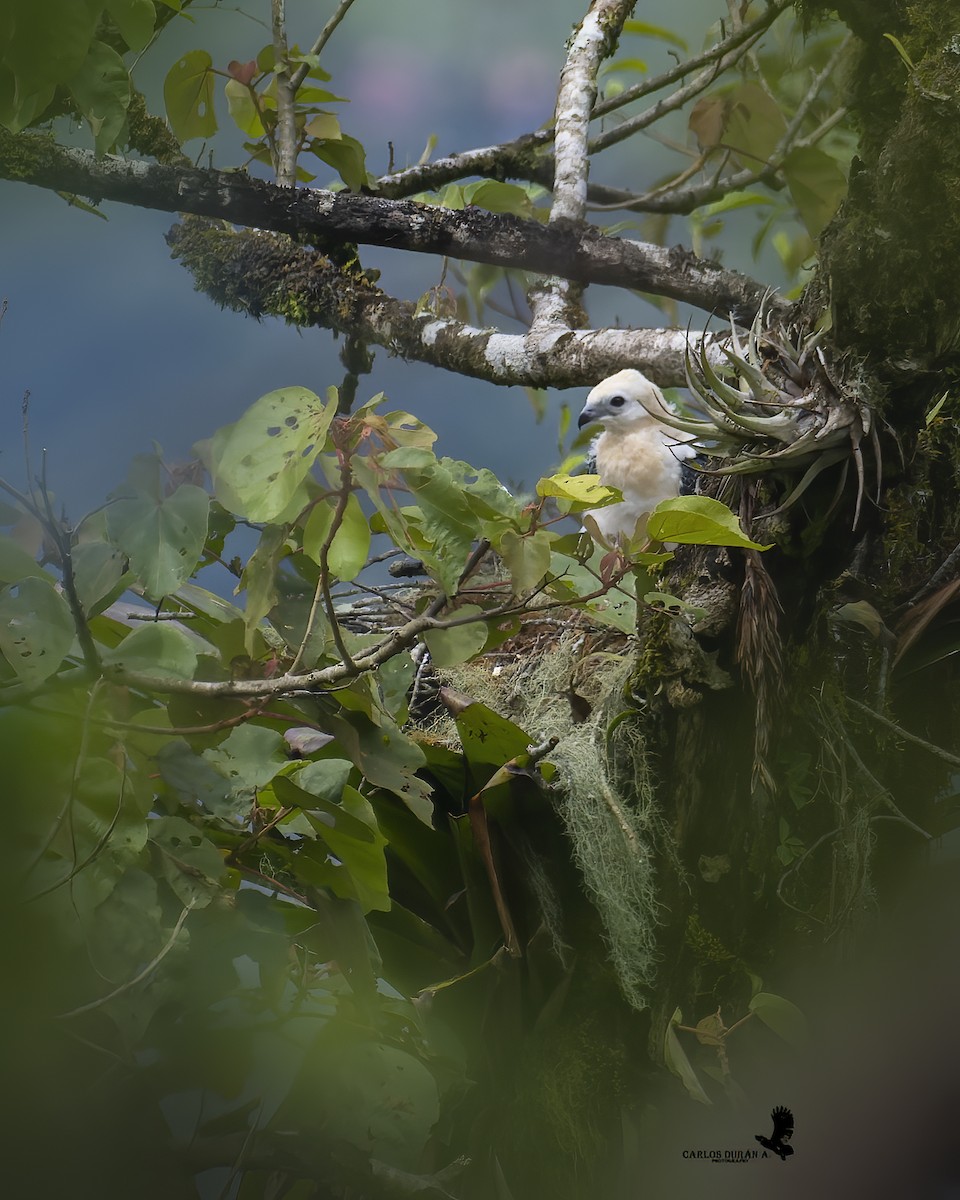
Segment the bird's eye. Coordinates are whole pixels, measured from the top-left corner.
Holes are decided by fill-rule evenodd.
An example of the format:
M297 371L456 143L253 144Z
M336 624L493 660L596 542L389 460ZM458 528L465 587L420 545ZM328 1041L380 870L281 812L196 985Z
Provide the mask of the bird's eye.
M621 396L615 396L609 399L610 408L621 408L625 403L625 398Z

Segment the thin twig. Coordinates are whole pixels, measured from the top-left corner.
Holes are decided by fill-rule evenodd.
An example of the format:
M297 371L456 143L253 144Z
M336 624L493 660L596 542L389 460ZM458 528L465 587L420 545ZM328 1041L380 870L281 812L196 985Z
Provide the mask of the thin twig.
M327 22L308 53L313 57L319 56L329 39L355 0L340 0L338 8ZM295 94L310 71L309 63L301 63L290 77L290 86Z
M57 1019L68 1019L96 1009L136 986L152 973L173 947L187 917L193 906L189 903L182 911L167 942L154 958L133 978L115 989L107 995L80 1007L57 1015Z
M875 721L903 739L920 747L935 756L955 766L960 766L960 756L955 755L948 751L913 734L876 711L851 697L846 697L846 703L868 715Z
M339 451L341 480L334 512L331 523L319 552L319 576L303 637L288 673L292 675L298 671L306 652L309 641L313 633L321 602L325 609L336 647L343 663L349 667L353 666L353 661L344 641L330 589L329 554L334 539L341 526L352 489L353 481L349 456L346 451Z

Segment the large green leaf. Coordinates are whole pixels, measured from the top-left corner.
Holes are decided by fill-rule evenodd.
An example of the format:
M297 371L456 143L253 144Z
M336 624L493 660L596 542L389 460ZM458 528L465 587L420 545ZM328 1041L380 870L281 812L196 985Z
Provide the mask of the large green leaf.
M161 678L170 677L185 679L192 678L197 662L197 650L184 630L173 626L168 622L155 622L142 625L129 634L116 648L102 655L105 664L122 670L153 675Z
M220 429L214 436L210 450L210 467L218 500L229 510L249 520L261 522L276 520L290 504L323 448L327 433L336 411L336 390L330 388L326 402L304 387L289 387L276 390L262 397L235 423Z
M0 583L15 583L28 576L34 576L51 579L32 555L25 550L15 539L5 534L0 534Z
M94 612L99 612L116 598L123 587L124 557L122 552L105 541L80 542L71 552L75 587L83 609L89 615Z
M246 590L247 596L244 616L246 653L252 654L258 625L273 609L278 600L277 577L280 562L288 554L290 549L287 539L288 527L268 525L261 535L260 540L244 569L240 586Z
M377 1161L399 1169L413 1170L418 1164L431 1131L439 1117L438 1087L429 1070L410 1054L396 1047L341 1034L321 1038L307 1059L293 1096L291 1109L299 1121L305 1117L324 1131L324 1136L343 1140ZM405 1186L396 1194L413 1194Z
M430 653L433 664L438 667L448 667L469 660L482 650L487 641L488 631L486 624L482 619L482 609L475 605L464 605L457 608L452 615L459 620L467 622L447 629L432 629L425 632L424 640Z
M340 803L335 803L298 787L289 776L277 776L271 785L279 801L285 805L301 807L313 828L314 836L310 843L305 843L293 859L293 868L298 877L310 885L328 887L341 899L357 901L363 912L389 910L391 903L384 850L386 840L380 831L371 805L363 795L348 785L343 788Z
M72 645L76 635L74 623L65 600L45 578L29 577L0 591L0 650L19 678L27 683L39 683L56 672Z
M187 53L175 63L168 73L164 82L164 98L169 122L177 138L182 142L198 137L209 137L216 132L217 124L214 106L214 87L215 77L212 70L212 59L206 51L196 50Z
M168 497L140 491L137 495L118 499L107 511L107 526L111 541L128 556L131 569L139 578L147 595L156 600L176 590L190 578L202 553L208 525L209 497L202 489L191 484L183 484Z
M153 34L156 16L153 0L104 0L106 9L113 19L130 50L138 52L146 46Z
M598 475L588 474L573 476L563 473L539 479L537 486L537 494L544 497L553 497L568 502L566 511L570 511L575 504L579 510L585 507L599 507L617 502L621 497L619 490L603 486Z
M371 534L369 523L355 495L351 493L347 501L341 522L334 535L328 551L327 562L330 573L336 578L345 582L353 580L366 563L370 548ZM334 500L316 503L311 511L303 530L303 551L319 566L322 547L327 539L334 514Z
M224 867L222 857L214 844L206 838L196 826L178 816L166 816L150 822L148 827L150 840L155 844L160 855L161 872L184 906L202 908L209 904L219 892L218 882L223 874Z
M743 531L736 517L724 504L710 497L684 496L662 502L656 507L648 520L647 531L650 537L662 542L742 547L761 551L771 548L752 541Z
M802 1050L808 1042L806 1020L801 1010L790 1001L776 994L760 992L753 996L749 1004L749 1009L765 1024L789 1044Z
M383 717L378 725L362 712L347 712L331 719L329 726L343 752L347 754L369 783L396 795L428 826L432 819L432 805L429 799L431 788L414 774L425 762L423 751L394 724Z
M94 135L96 152L102 155L113 148L124 126L132 92L128 71L119 54L104 42L94 41L80 69L70 80L69 89L79 110L87 121Z
M837 161L819 147L801 147L792 151L785 161L783 170L791 194L806 228L812 238L817 238L836 211L847 190L847 181Z

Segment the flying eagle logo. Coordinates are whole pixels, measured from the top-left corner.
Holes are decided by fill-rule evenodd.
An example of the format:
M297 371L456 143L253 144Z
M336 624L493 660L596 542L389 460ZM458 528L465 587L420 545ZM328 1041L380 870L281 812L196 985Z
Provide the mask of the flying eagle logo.
M792 1112L785 1107L779 1106L772 1109L771 1116L773 1124L773 1132L769 1138L762 1135L755 1135L756 1140L765 1148L777 1154L784 1162L789 1155L794 1154L794 1149L789 1143L794 1131L794 1120Z

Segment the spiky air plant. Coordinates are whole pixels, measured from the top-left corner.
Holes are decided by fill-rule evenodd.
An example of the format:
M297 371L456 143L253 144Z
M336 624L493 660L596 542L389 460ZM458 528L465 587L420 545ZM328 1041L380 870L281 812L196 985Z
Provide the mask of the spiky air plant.
M727 365L717 366L715 341L709 353L705 339L685 360L686 382L702 409L702 417L657 413L658 419L692 436L699 452L712 461L707 474L740 477L739 517L749 531L756 515L758 474L774 471L800 474L778 507L761 515L770 517L792 506L824 470L841 465L833 507L840 499L853 463L857 488L852 528L859 525L865 492L864 444L873 445L878 487L881 467L880 450L872 412L855 388L842 386L820 346L820 333L792 337L786 328L769 326L762 307L749 331L731 324L729 339L718 344ZM754 694L756 706L754 746L753 794L761 837L758 846L762 860L774 834L770 799L777 787L768 763L782 687L783 658L779 619L782 608L762 554L746 550L737 629L737 658Z
M866 488L863 447L868 440L874 451L878 485L881 467L880 448L872 412L857 390L839 382L820 346L821 333L792 338L784 327L765 328L765 310L761 308L750 330L740 330L732 321L728 344L714 342L726 359L729 367L717 367L703 340L695 356L688 351L685 360L686 382L704 412L703 420L672 414L666 422L694 437L697 450L717 463L709 469L711 474L748 476L775 470L802 474L775 512L787 510L824 470L842 463L835 503L844 489L852 461L857 483L853 528L858 527Z

